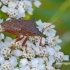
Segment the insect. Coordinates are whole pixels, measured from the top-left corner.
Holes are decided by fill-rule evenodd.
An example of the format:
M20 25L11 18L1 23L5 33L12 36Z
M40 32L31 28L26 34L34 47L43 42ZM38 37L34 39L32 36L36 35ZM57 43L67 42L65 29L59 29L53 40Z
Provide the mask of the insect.
M18 38L19 35L27 36L23 42L22 45L23 47L28 39L28 36L41 36L43 34L35 27L34 22L35 24L35 19L34 18L31 20L23 20L20 18L21 19L16 19L7 21L1 24L1 26L4 32L10 33L11 34L16 35L16 39L17 37L16 42L22 40L23 38L24 37ZM41 42L40 43L41 45Z
M44 35L36 28L34 24L35 20L36 19L28 20L23 20L20 18L21 19L16 19L7 21L2 23L1 25L2 29L2 31L15 35L16 35L16 39L17 37L16 42L22 40L24 36L27 36L23 42L22 45L23 47L28 39L28 36L39 36L40 38L40 45L42 45L42 37L40 36ZM55 22L53 23L47 27L45 28L44 29L44 30L49 27L53 24L57 22ZM23 35L23 37L19 38L18 37L19 35ZM56 21L59 22L61 21Z

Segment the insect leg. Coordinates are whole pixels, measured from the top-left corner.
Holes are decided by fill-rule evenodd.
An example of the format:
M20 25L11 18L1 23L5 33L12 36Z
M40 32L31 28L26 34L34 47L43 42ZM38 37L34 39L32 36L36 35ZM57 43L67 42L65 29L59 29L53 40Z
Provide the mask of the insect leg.
M38 37L40 38L40 42L39 45L42 46L42 37Z
M11 51L12 51L17 47L15 46L16 42L17 42L23 39L24 37L24 36L20 38L17 38L13 46L12 47Z
M16 41L17 42L23 39L24 37L24 36L20 38L17 38Z
M28 35L23 42L22 45L23 47L28 39Z

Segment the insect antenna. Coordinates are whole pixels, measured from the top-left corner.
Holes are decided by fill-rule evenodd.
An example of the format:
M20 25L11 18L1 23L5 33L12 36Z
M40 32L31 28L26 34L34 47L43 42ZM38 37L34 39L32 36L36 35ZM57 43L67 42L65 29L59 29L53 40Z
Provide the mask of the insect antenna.
M54 22L48 26L44 28L43 28L42 32L43 31L47 28L56 23L61 22L64 20L59 20L55 22Z

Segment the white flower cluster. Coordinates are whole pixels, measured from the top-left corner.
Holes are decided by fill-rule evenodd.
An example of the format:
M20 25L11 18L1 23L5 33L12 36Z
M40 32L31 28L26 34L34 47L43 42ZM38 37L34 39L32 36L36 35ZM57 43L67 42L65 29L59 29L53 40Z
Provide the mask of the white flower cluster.
M22 44L25 40L25 39L27 36L24 36L24 38L22 40L15 43L15 40L17 39L11 39L11 38L7 36L8 37L4 37L4 34L2 33L0 33L0 70L60 70L61 65L57 65L58 63L62 63L63 61L67 61L69 60L69 56L68 55L64 55L64 53L62 52L60 52L61 47L57 44L61 42L61 39L59 39L59 36L56 36L56 31L54 29L55 26L53 25L50 24L52 23L46 23L45 21L43 24L41 20L37 20L39 21L36 21L37 26L38 25L37 27L39 30L40 31L43 33L43 37L37 36L28 36L28 39L23 47ZM11 51L12 46L13 46L15 47L16 48Z
M17 18L25 17L25 13L28 12L28 14L32 15L33 14L33 10L32 5L33 3L36 7L40 8L39 7L41 4L42 3L38 0L0 0L0 3L1 11L8 14L9 16L9 18L14 18L19 19Z

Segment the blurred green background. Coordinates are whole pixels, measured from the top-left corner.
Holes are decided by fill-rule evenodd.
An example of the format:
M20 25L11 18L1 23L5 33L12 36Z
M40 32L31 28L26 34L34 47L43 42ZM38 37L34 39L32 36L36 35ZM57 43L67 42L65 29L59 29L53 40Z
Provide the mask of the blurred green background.
M38 7L37 9L34 5L34 11L32 16L31 16L27 14L25 18L23 19L30 19L34 17L36 18L36 20L40 19L44 22L53 22L51 23L58 21L58 20L62 20L64 21L55 24L56 27L55 28L57 32L57 36L58 34L62 40L62 43L59 45L62 47L61 51L65 53L64 54L68 55L67 54L70 56L70 0L40 0L42 4L39 9ZM64 64L61 68L61 70L70 70L70 65L65 66ZM1 13L0 18L2 18L6 19L6 14L5 14L0 11L0 15Z

